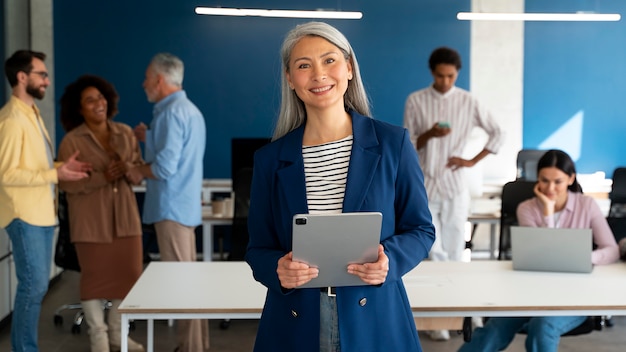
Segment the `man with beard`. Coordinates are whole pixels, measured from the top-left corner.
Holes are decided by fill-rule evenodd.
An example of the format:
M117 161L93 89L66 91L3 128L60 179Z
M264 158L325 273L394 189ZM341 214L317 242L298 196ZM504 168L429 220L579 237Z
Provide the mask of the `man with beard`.
M13 351L28 352L38 352L38 323L42 300L48 288L51 263L54 228L57 224L55 201L56 192L55 185L60 180L79 180L87 177L90 165L76 160L77 152L64 163L54 163L53 158L53 148L39 111L34 101L43 99L46 89L51 82L44 62L45 54L27 50L19 50L5 61L5 72L12 89L12 95L6 105L0 109L0 227L4 228L10 238L18 283L11 327L11 347Z

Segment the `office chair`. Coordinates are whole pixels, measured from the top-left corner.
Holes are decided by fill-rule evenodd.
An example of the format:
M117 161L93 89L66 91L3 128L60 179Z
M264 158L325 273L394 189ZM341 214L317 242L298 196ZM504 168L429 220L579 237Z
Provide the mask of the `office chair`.
M243 261L245 256L246 251L249 238L248 229L248 214L250 203L250 193L252 178L252 167L246 167L238 170L236 175L233 175L234 207L233 220L231 236L231 249L228 258L231 261Z
M523 201L534 197L534 190L535 181L517 180L515 181L510 181L503 186L501 198L501 209L500 228L498 260L507 260L511 259L511 250L510 227L518 224L516 212L518 205Z
M609 212L607 217L607 221L617 242L626 237L626 167L619 167L614 170L612 178L612 188L609 194L610 204ZM609 327L613 326L612 316L607 316L605 319L605 325ZM620 259L626 261L626 255Z
M607 221L609 224L617 242L626 237L626 167L617 167L614 171L612 179L612 188L609 194L610 204L609 213L607 217Z
M231 141L231 165L232 185L234 193L234 204L233 223L231 237L231 249L228 258L231 261L243 261L248 243L248 228L247 223L250 198L250 191L252 179L253 159L255 151L270 142L270 138L233 138Z
M517 180L536 181L537 179L537 162L543 155L546 151L545 150L527 149L523 149L518 152L516 163L517 165Z

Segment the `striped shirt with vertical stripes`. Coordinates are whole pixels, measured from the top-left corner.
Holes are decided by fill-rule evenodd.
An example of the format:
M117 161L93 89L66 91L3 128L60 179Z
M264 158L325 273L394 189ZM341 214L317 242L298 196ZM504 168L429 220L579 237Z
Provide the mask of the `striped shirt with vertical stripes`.
M351 135L343 139L315 146L303 146L303 156L305 176L307 200L310 214L331 213L341 213L343 208L343 202L346 185L347 175L353 140L353 136Z
M464 150L474 127L480 127L487 133L488 139L484 148L493 153L497 152L503 143L503 132L491 114L468 91L454 86L447 92L443 94L430 87L412 93L406 100L404 116L404 125L410 133L412 143L416 146L418 137L433 127L436 122L450 122L451 133L441 138L431 138L418 152L424 176L425 187L430 200L448 199L467 189L465 174L463 168L455 170L446 166L449 158L454 157L463 157Z

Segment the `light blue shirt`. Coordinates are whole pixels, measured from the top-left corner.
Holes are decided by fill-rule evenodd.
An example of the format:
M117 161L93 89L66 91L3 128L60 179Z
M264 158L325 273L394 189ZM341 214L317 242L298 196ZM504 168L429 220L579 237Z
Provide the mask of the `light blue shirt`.
M143 212L143 223L150 224L165 220L171 220L187 226L198 226L202 223L201 206L201 199L203 172L203 160L206 142L206 133L204 117L197 107L188 99L185 92L181 90L170 95L155 104L153 111L153 119L146 134L145 147L145 161L151 165L151 169L156 179L148 179Z

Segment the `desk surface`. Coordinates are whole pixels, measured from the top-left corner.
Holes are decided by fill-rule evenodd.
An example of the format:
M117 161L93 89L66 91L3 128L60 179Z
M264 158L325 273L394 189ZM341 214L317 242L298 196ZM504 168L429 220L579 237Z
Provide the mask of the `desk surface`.
M591 274L556 273L513 271L511 261L437 262L425 261L404 277L407 293L415 316L468 316L474 314L489 316L516 315L588 315L593 312L602 315L626 315L626 264L622 263L595 267ZM121 313L134 314L169 313L222 313L224 318L243 313L260 316L265 298L266 288L254 280L250 269L245 262L152 262L123 301L119 309Z
M453 316L461 312L466 316L478 313L488 316L517 315L588 315L592 312L615 312L607 315L621 315L626 313L626 263L617 263L612 265L596 266L590 274L514 271L510 261L475 261L470 263L454 262L424 262L404 277L405 284L414 315L436 315Z

